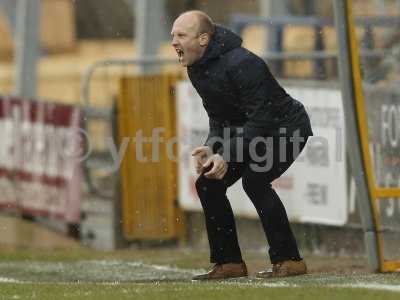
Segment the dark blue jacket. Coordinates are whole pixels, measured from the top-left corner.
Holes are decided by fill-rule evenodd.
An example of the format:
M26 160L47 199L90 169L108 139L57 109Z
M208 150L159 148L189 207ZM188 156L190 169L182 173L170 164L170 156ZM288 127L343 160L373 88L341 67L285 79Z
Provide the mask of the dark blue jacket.
M279 128L285 128L286 135L291 135L295 130L302 128L303 134L312 135L310 120L302 104L288 95L271 73L264 60L241 46L242 40L239 36L224 27L217 25L216 30L202 58L187 68L189 78L202 99L209 118L210 130L209 135L205 144L211 146L215 152L223 153L220 144L209 145L210 138L217 136L223 137L223 127L243 127L243 133L232 137L225 142L231 144L231 155L235 155L237 139L243 137L245 150L252 138L259 136L277 136L283 131Z

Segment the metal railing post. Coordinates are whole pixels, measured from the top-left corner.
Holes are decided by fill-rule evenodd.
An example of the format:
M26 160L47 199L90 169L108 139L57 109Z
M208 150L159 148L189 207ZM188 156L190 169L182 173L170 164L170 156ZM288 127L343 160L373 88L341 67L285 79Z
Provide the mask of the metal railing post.
M37 84L37 62L40 50L39 32L40 18L40 0L18 0L17 4L16 17L15 42L15 58L16 62L15 66L16 70L15 75L15 80L16 84L15 89L15 94L24 98L34 98L36 94Z
M339 59L338 61L343 103L345 114L346 136L347 149L349 157L349 162L356 182L361 219L364 231L365 245L368 258L371 267L375 271L379 269L379 254L377 244L377 236L371 204L371 196L369 192L365 170L362 158L361 138L358 130L357 113L354 99L355 95L352 72L353 72L349 40L349 26L347 16L347 9L346 0L337 0L332 2L334 3L335 19L338 37L339 47Z

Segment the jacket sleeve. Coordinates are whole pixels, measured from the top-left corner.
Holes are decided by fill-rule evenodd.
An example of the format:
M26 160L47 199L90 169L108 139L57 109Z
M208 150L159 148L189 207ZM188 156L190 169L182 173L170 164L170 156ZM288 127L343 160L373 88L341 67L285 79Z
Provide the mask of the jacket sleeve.
M224 158L234 162L240 157L247 154L249 150L249 145L252 139L260 134L268 125L268 122L273 120L266 120L271 103L268 99L269 93L269 81L275 80L271 74L267 66L263 60L250 54L248 54L237 63L230 66L227 70L227 75L231 83L233 90L238 97L241 106L248 119L243 126L242 134L238 134L225 142L222 147L218 149L218 153L224 156ZM242 153L239 155L238 151L242 151ZM227 151L229 148L229 154Z
M213 153L217 153L218 151L222 146L222 142L221 142L223 135L223 127L221 123L215 119L211 117L209 117L209 133L207 138L204 144L205 146L209 146L213 151Z

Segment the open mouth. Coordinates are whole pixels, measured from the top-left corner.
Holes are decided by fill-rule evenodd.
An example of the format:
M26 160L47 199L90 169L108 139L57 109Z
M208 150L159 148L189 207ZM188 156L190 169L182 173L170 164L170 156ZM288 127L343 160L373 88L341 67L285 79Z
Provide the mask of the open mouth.
M184 53L184 51L180 49L176 49L177 55L178 53L179 60L182 60Z

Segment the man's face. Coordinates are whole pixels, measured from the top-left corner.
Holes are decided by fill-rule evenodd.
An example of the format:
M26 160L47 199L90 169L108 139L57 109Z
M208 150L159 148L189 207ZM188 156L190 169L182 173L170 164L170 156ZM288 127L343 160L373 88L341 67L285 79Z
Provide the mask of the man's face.
M200 59L204 52L205 47L204 43L201 38L201 35L198 34L198 26L195 18L186 15L182 15L175 20L171 33L172 39L171 43L178 55L180 64L185 67L192 65L195 62Z

